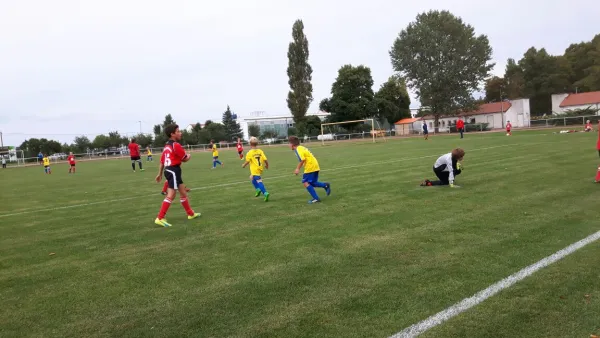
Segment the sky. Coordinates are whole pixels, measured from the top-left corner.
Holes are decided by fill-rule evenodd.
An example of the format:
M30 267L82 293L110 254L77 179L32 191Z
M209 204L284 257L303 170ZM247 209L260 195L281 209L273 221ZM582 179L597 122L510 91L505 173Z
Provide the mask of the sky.
M294 21L302 18L309 44L314 100L308 112L318 111L319 102L330 95L330 89L340 67L346 64L365 65L371 68L376 90L393 73L388 52L397 36L419 13L433 9L450 11L475 28L477 34L487 34L493 49L494 73L502 76L507 58L519 59L529 47L546 48L550 54L562 54L570 44L589 40L600 31L596 0L557 1L553 0L505 1L430 0L410 1L386 0L306 0L298 1L274 0L228 0L216 1L172 0L168 1L142 0L0 0L0 131L5 145L17 146L30 137L44 137L70 143L76 135L93 136L113 130L126 134L152 131L152 126L162 122L165 114L170 113L181 126L208 119L219 120L227 105L241 117L255 111L264 111L270 115L287 114L287 50ZM411 93L412 107L419 107L419 101Z

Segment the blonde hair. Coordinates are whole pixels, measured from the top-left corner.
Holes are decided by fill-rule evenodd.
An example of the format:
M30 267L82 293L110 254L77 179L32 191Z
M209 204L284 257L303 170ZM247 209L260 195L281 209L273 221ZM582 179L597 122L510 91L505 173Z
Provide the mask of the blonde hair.
M254 136L249 139L249 142L252 147L253 146L257 146L259 144L259 140L255 137Z

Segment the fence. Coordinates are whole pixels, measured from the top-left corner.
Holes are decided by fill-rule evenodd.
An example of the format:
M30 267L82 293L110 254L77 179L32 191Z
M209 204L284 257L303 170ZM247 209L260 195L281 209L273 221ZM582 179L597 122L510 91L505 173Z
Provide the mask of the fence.
M597 124L600 119L600 115L591 115L587 116L576 116L560 117L556 117L544 119L535 119L530 121L530 128L550 128L557 127L576 126L585 125L588 119L592 124Z

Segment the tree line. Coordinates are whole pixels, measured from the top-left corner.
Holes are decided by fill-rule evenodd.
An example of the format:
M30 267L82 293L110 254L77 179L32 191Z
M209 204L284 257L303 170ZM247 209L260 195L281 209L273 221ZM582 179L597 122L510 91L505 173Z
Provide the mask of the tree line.
M148 134L140 133L131 137L121 135L116 131L109 132L108 134L100 134L91 139L84 135L75 137L71 144L63 143L54 140L33 138L24 141L18 148L24 151L26 157L34 157L40 152L50 155L56 153L86 153L92 151L102 151L113 148L119 148L127 145L133 137L142 148L149 147L163 147L167 140L164 129L167 125L176 123L171 114L167 114L162 123L154 126L153 130L153 134ZM191 131L186 130L186 126L180 125L180 129L182 132L182 138L181 143L184 145L191 145L206 144L213 140L217 142L225 141L230 142L237 140L237 137L243 137L242 131L239 124L234 118L229 105L223 114L221 122L214 122L208 119L203 126L198 122L194 125Z
M532 47L527 50L519 61L508 59L503 77L493 76L485 82L485 101L497 101L505 99L530 98L531 115L540 115L552 113L551 94L600 91L600 33L590 41L571 44L562 55L550 55L544 48L538 49Z
M370 68L364 65L344 65L339 69L337 77L331 87L331 96L322 100L319 105L319 109L331 113L328 123L369 118L376 118L391 124L410 115L407 87L413 89L420 101L422 114L434 114L437 129L439 117L475 109L482 102L496 102L507 99L529 98L532 116L551 113L551 95L557 93L584 92L600 90L600 33L590 41L573 44L566 49L563 55L549 55L545 49L529 48L518 62L509 58L503 78L490 75L495 64L491 62L493 51L487 36L483 34L476 35L474 27L448 11L431 10L420 14L399 33L389 52L394 74L374 93ZM287 102L297 125L303 123L307 109L312 99L312 88L310 84L312 69L308 63L308 41L303 32L304 27L301 20L297 20L292 27L292 40L288 52L288 74L290 89ZM485 93L485 98L475 98L483 86Z

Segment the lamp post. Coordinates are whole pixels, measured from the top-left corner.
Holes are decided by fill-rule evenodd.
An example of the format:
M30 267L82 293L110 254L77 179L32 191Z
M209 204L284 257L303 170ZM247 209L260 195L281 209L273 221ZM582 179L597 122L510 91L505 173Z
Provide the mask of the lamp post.
M142 121L137 121L139 122L140 130L140 135L142 132Z

